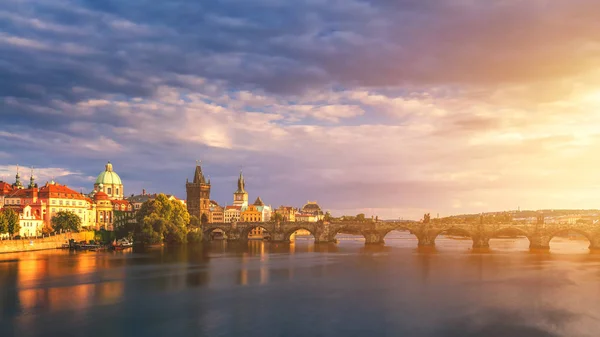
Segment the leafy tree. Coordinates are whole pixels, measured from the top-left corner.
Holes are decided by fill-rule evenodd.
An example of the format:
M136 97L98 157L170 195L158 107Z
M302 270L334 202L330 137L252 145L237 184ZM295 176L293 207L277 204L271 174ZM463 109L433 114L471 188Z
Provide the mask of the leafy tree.
M81 218L74 213L66 211L60 211L54 215L51 220L52 225L55 231L66 231L79 232L81 229Z
M7 230L3 232L8 232L11 237L19 233L20 229L19 218L18 214L13 210L11 209L6 209L2 212L3 214L6 229Z
M202 214L201 217L201 224L203 225L208 223L209 221L209 220L206 214Z
M5 216L3 211L0 211L0 234L9 232L8 231L8 222L6 216Z
M185 243L187 239L188 228L187 227L190 223L190 217L186 208L179 202L175 200L170 200L163 194L159 194L155 199L145 202L137 213L136 218L137 223L134 232L134 241L144 244L155 244L163 241L169 243Z
M356 218L357 221L365 221L365 214L361 213L357 215Z
M192 216L191 214L190 219L189 227L194 228L200 228L201 226L201 222L199 218L193 215Z
M327 211L324 216L324 221L328 221L328 222L332 220L332 217L329 211Z
M284 221L284 218L282 214L278 213L273 213L270 219L271 222L279 222Z

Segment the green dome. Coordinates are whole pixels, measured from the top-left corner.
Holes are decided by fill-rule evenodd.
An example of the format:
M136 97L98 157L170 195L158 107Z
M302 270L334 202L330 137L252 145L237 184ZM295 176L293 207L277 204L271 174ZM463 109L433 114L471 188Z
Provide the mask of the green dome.
M96 185L102 184L105 185L122 185L121 179L117 173L113 171L112 166L112 165L109 161L105 168L104 172L100 173L95 182Z

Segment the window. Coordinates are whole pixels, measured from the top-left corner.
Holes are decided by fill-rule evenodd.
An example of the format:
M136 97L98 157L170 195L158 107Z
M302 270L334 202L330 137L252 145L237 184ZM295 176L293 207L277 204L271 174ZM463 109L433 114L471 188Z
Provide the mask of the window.
M107 190L107 194L110 194L108 195L112 194L112 189L109 187Z
M59 205L63 205L63 200L60 200L59 203Z
M56 205L56 200L52 200L51 204L52 203L54 205Z
M82 201L79 201L79 205L82 206L83 205Z
M70 205L70 201L66 200L68 201L65 201L65 205L68 206Z
M119 190L117 187L116 192L116 193L114 194L119 195Z

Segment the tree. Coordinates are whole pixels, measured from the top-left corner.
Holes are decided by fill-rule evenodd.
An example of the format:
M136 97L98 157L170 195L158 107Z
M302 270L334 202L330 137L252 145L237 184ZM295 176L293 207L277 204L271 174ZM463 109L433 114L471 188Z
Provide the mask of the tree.
M186 208L178 201L174 200L170 200L163 194L159 194L155 199L144 202L136 215L136 219L137 223L134 232L134 241L144 244L155 244L163 241L169 243L185 243L187 240L188 226L190 223L190 216Z
M54 231L66 231L79 232L81 229L81 218L73 212L65 211L59 211L52 217L51 221Z
M329 211L327 211L324 216L324 221L330 222L332 219L332 217Z
M279 222L284 221L284 218L282 214L278 213L273 213L270 219L271 222Z
M358 221L365 221L365 214L361 213L359 214L357 214L356 219Z
M201 224L203 225L208 223L209 221L209 220L206 214L202 214L201 217Z
M7 229L3 232L8 232L11 237L19 233L20 229L19 218L18 214L13 210L11 209L6 209L2 211L4 225Z
M190 218L189 227L194 228L200 228L201 226L201 222L199 218L193 215L191 215Z

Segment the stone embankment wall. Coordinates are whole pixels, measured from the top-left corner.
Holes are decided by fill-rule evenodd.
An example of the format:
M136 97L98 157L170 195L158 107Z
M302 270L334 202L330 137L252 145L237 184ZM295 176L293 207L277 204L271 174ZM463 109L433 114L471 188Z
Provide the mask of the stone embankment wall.
M0 253L8 253L41 250L54 249L59 248L70 239L73 239L77 242L85 240L87 241L94 239L94 231L89 232L72 233L56 234L58 235L42 238L25 239L13 240L0 240Z

